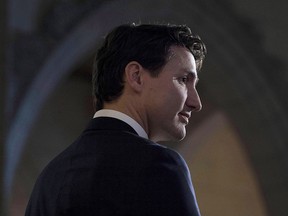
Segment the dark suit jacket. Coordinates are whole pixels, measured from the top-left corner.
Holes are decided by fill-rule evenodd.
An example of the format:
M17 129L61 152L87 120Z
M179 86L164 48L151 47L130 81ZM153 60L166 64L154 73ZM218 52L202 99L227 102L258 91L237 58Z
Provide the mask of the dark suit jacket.
M26 210L26 216L92 216L130 216L196 216L200 216L198 209L192 185L187 167L181 156L172 150L140 137L136 133L130 126L119 120L106 117L100 117L92 120L87 128L77 140L48 164L39 177L36 183Z

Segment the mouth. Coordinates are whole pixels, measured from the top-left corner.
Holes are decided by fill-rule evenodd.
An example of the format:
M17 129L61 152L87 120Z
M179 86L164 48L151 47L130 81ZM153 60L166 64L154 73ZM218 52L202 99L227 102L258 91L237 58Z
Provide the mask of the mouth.
M188 113L184 112L180 112L178 115L180 116L180 119L184 122L182 123L188 124L189 122L189 118L192 116Z

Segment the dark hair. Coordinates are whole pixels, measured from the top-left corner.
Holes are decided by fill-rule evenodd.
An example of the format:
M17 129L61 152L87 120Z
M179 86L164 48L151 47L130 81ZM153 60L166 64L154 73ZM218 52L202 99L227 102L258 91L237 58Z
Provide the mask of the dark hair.
M95 60L94 65L92 83L93 81L93 94L96 101L96 110L99 110L103 108L103 103L115 100L117 98L121 95L124 87L123 78L124 70L127 64L132 61L136 61L146 69L149 70L152 76L157 76L161 69L166 63L168 58L170 47L173 45L186 47L193 55L195 59L198 72L200 69L206 53L206 48L199 36L192 35L190 28L185 25L171 25L145 24L139 25L131 24L129 25L125 24L117 27L107 35L103 44L98 51Z

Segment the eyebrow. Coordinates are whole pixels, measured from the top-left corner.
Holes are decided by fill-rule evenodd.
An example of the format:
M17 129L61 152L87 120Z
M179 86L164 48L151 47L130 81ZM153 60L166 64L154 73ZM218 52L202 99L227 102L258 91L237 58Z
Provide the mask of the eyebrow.
M198 76L198 75L197 71L193 71L184 69L184 73L185 72L188 74L190 74L197 79L199 79Z

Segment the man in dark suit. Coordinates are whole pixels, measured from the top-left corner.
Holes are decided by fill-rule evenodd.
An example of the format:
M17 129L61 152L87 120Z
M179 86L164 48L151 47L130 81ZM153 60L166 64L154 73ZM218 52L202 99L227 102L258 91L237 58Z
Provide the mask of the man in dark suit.
M158 141L175 140L180 140L184 138L186 133L185 127L188 123L192 113L201 110L201 102L196 87L198 76L206 51L205 46L199 37L193 35L187 26L167 25L132 25L121 25L107 35L103 44L98 51L93 72L93 89L97 111L88 126L76 141L49 163L39 177L36 183L26 210L26 216L71 216L75 215L96 216L113 215L130 216L200 216L198 207L188 168L185 162L178 153L157 143Z

